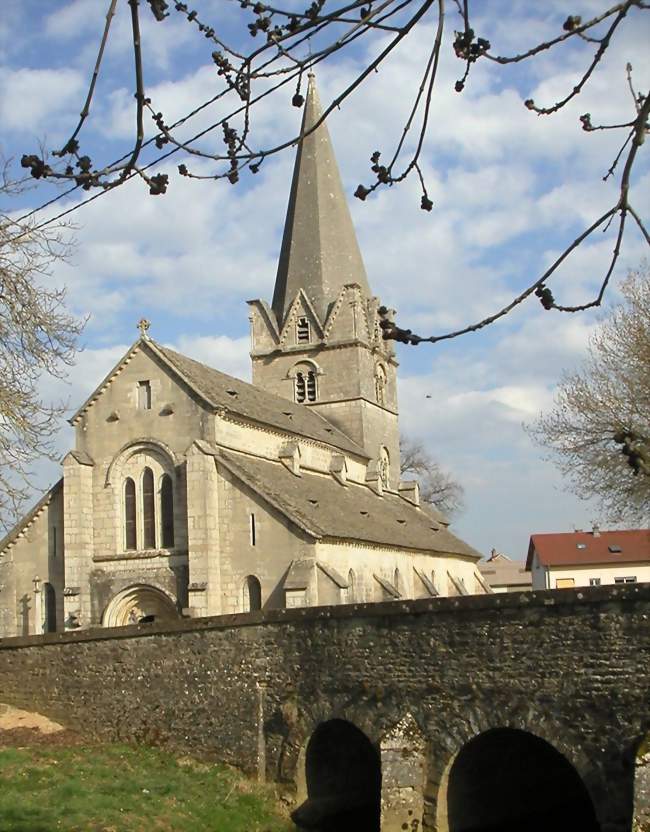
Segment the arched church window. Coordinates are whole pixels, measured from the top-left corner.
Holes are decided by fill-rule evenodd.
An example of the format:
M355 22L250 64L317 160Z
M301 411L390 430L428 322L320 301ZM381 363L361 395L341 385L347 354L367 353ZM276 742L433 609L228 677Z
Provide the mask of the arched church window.
M143 518L143 544L145 549L155 548L155 508L154 485L154 478L152 470L148 467L144 469L142 480Z
M353 603L356 599L356 577L354 572L351 568L348 573L348 578L347 603Z
M246 612L260 610L262 605L261 586L260 582L257 577L253 575L249 575L244 579L243 594L243 611Z
M300 317L297 319L296 330L296 339L297 343L310 343L310 325L309 320L305 317Z
M133 479L126 478L124 488L124 506L125 528L125 548L128 550L135 550L137 546L136 509L136 494L135 483Z
M171 477L167 474L164 474L161 481L160 493L162 548L172 548L174 545L174 516L173 493L173 485Z
M311 402L315 402L317 398L316 373L312 370L310 370L307 375L306 388L306 395L307 401Z
M387 488L389 486L390 478L390 457L388 451L385 447L380 448L379 465L379 474L383 487Z
M295 396L296 402L301 403L305 402L306 396L306 384L304 374L301 372L297 372L295 378Z
M398 592L398 593L403 594L401 593L400 582L401 584L400 577L400 573L398 568L395 568L394 573L393 585Z
M387 377L385 368L381 364L377 364L375 372L375 394L377 403L383 406L386 401L386 389Z
M46 633L56 632L57 628L56 607L56 595L53 586L49 583L43 583L43 590L44 617L43 630Z

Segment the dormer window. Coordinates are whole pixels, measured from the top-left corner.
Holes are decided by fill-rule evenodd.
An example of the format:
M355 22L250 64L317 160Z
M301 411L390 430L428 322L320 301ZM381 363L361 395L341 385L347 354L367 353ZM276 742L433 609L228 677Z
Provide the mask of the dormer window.
M138 381L138 409L143 410L150 410L152 405L151 389L151 385L149 380Z
M298 318L296 326L296 339L297 343L309 343L311 339L310 334L310 324L308 319L304 316Z

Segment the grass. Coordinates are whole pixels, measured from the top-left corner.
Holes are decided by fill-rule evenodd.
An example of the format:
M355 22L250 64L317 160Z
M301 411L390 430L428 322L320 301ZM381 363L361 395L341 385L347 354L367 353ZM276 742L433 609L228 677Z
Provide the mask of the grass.
M246 780L239 774L223 765L176 757L158 749L117 745L100 746L0 748L0 832L288 832L295 827L280 814L271 792Z

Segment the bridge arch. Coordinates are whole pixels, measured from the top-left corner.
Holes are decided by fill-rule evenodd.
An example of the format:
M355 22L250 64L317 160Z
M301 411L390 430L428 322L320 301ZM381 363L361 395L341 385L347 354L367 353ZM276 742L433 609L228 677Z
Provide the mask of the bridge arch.
M471 738L450 760L441 780L437 803L437 832L479 832L497 830L508 832L524 829L528 832L545 832L552 829L556 832L600 832L593 804L587 788L572 763L551 744L532 733L517 728L501 727L487 730Z
M159 623L165 623L179 619L177 607L173 599L159 588L150 585L140 584L130 586L117 593L107 604L102 617L102 626L107 627L125 626L140 623L143 618Z
M310 829L324 832L379 832L380 826L381 782L381 765L379 751L364 732L347 720L336 718L320 723L311 735L300 761L304 761L304 774L307 799L293 812L292 817L299 829Z

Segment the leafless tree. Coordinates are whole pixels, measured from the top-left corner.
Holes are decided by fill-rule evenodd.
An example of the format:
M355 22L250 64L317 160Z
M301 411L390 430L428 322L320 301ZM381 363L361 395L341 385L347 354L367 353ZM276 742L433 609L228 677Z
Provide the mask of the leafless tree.
M402 476L409 475L416 477L420 484L420 497L423 502L433 506L444 514L450 514L461 511L463 507L464 490L461 484L453 478L449 472L445 471L424 447L421 443L402 437L400 441L400 472Z
M530 430L538 442L554 451L557 463L580 497L598 499L608 520L644 523L650 522L650 269L647 264L630 274L622 285L623 302L613 308L591 336L586 362L578 371L564 376L559 386L553 409L540 417Z
M139 19L145 0L108 0L105 24L88 93L77 124L65 144L52 155L62 160L62 167L52 166L42 154L24 154L22 164L36 178L64 179L73 183L70 189L100 189L87 202L135 177L143 179L153 196L167 192L169 175L151 170L162 161L180 153L179 175L199 179L225 179L234 185L245 170L255 174L266 159L294 145L300 136L292 136L272 147L256 147L255 118L257 103L268 96L303 107L305 76L315 67L362 41L374 55L325 108L321 122L420 27L429 27L431 47L420 77L413 82L411 107L396 144L389 152L373 151L365 184L359 184L354 196L363 201L374 192L417 176L421 190L420 205L425 212L433 210L420 163L432 109L433 94L442 48L451 47L462 65L454 90L460 94L468 84L472 67L479 61L501 66L525 62L551 50L559 54L568 42L584 47L584 64L562 97L554 102L525 101L525 105L536 117L550 117L583 92L622 27L640 25L640 15L650 11L649 0L623 0L588 19L569 14L554 38L531 45L516 54L500 54L473 29L469 0L437 0L315 0L301 13L295 5L277 6L256 0L240 0L241 14L240 30L253 38L253 48L241 49L241 35L229 43L216 22L205 20L185 2L147 0L148 10L161 27L174 14L184 18L210 50L216 68L215 95L171 125L146 92L142 59L148 45L143 41ZM631 65L627 67L627 84L621 79L622 94L629 95L630 117L618 124L598 124L589 112L579 117L584 133L607 130L621 133L620 150L607 167L604 179L618 177L617 195L612 205L570 242L546 271L534 279L507 304L481 320L447 333L423 337L397 324L390 309L381 309L384 337L409 344L434 343L478 330L505 316L531 296L536 296L545 309L571 313L600 305L620 255L626 225L635 223L650 246L650 236L629 197L633 171L648 128L650 94L634 89ZM81 149L80 138L89 113L114 15L128 4L134 61L134 137L126 154L111 164L97 164ZM612 226L616 229L614 246L595 297L573 307L557 302L548 283L571 254L598 230ZM217 102L232 102L231 112L189 138L179 138L180 132L197 113ZM205 159L215 166L211 174L192 172L190 160ZM155 136L145 139L145 118L149 115L155 124ZM165 152L146 161L142 151L151 145ZM214 131L222 132L221 149L214 151ZM455 29L447 35L445 18L457 21Z
M66 229L60 224L37 230L34 222L16 222L7 208L11 197L25 187L25 183L11 181L8 176L8 165L4 164L0 178L0 527L7 527L16 517L22 504L31 492L31 465L37 458L53 458L52 437L65 405L44 402L39 386L44 374L62 378L64 367L72 362L78 337L83 325L66 312L64 305L64 290L54 287L48 281L52 264L67 254L70 246Z

